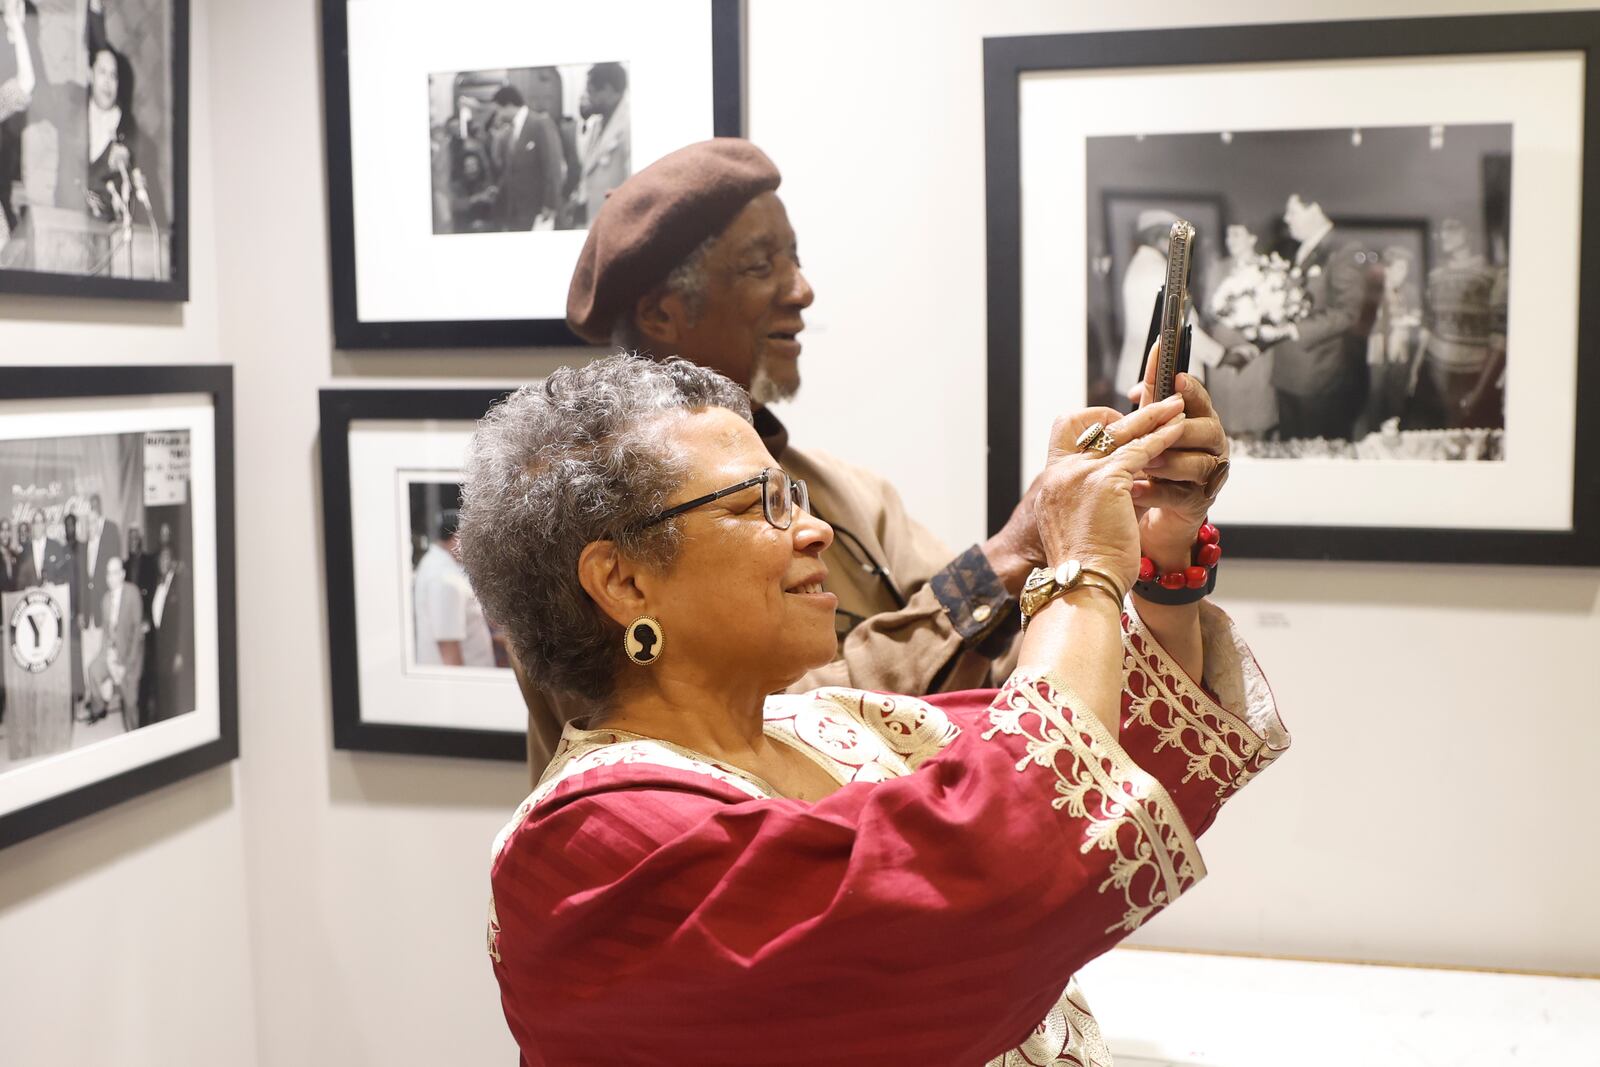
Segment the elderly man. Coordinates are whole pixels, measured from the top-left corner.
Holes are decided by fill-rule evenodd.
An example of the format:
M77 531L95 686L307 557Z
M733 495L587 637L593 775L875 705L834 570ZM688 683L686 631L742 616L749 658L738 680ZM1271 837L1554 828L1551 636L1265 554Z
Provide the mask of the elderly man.
M955 554L908 515L895 489L880 477L817 450L795 448L770 405L794 396L800 384L798 337L814 293L801 272L795 235L776 191L781 175L763 152L742 139L720 138L673 152L627 180L606 201L588 234L569 290L568 323L581 337L596 344L610 343L661 358L677 355L725 374L749 392L763 444L791 476L808 482L811 511L832 525L836 537L821 557L829 569L825 588L837 596L838 659L796 682L796 692L834 683L875 691L926 694L990 685L1007 670L994 670L996 658L1007 658L1017 629L1017 595L1032 568L1044 561L1029 494L997 535ZM529 709L529 760L536 777L548 763L564 723L591 710L535 690L522 682ZM1220 461L1221 431L1215 420L1194 419L1216 430L1196 479L1204 482ZM1199 426L1185 450L1206 436Z
M1028 501L998 535L957 555L908 515L895 489L880 477L817 450L795 448L769 405L793 397L799 388L800 333L814 292L800 271L796 238L776 191L781 175L765 154L742 139L718 138L673 152L622 183L606 201L591 227L569 288L568 323L582 338L597 344L610 343L660 358L678 356L719 371L750 392L762 442L791 476L808 483L812 512L832 525L837 537L822 557L829 570L826 588L838 596L839 659L796 683L802 690L835 683L871 690L923 694L991 685L993 660L1008 653L1018 626L1015 597L1032 567L1044 560ZM590 711L533 689L523 680L523 693L529 707L529 761L536 779L548 762L565 721Z

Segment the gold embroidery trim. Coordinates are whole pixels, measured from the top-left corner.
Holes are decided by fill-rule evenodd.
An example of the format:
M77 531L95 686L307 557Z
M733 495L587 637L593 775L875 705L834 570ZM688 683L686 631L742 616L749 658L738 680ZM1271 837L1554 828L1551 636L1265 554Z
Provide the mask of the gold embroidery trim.
M1016 672L989 711L990 728L982 736L986 741L998 733L1026 737L1026 753L1015 767L1020 774L1033 764L1056 774L1054 807L1088 823L1082 853L1097 848L1115 852L1110 871L1098 888L1103 893L1109 887L1121 890L1127 907L1121 922L1106 929L1131 932L1205 875L1205 868L1190 832L1169 795L1155 778L1137 766L1094 715L1074 713L1071 702L1083 703L1048 675L1033 676ZM1154 873L1158 886L1141 899L1135 890L1137 875L1148 868ZM1125 848L1117 831L1126 824L1135 828L1134 841ZM1023 719L1030 714L1038 720L1037 732L1030 733ZM1071 761L1063 766L1063 754Z
M1187 756L1186 782L1198 776L1215 784L1219 798L1237 791L1281 753L1239 715L1212 698L1169 656L1132 607L1126 612L1123 635L1125 692L1129 698L1129 713L1134 720L1153 731L1159 740L1155 752L1171 746ZM1134 696L1125 681L1137 670L1147 682L1143 696ZM1172 711L1169 724L1157 722L1153 706L1158 699ZM1198 750L1185 742L1184 732L1191 729L1199 739ZM1212 770L1212 759L1222 759L1229 773L1220 774ZM1222 654L1225 650L1208 648L1207 652Z

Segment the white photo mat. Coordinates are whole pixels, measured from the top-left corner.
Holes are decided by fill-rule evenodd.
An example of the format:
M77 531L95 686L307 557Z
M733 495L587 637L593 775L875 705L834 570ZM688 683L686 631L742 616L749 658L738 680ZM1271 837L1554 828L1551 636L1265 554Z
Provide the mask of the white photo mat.
M217 561L217 480L214 408L209 394L30 399L0 402L0 441L186 429L190 436L191 543L189 572L193 594L196 709L99 742L28 762L0 776L0 815L5 815L219 739L220 730Z
M521 734L527 730L527 712L512 671L496 669L418 669L407 649L413 637L410 607L409 486L416 481L458 481L474 423L453 421L356 419L350 423L348 437L357 650L362 722L438 728L493 730Z
M1239 459L1212 516L1222 524L1548 530L1571 529L1577 357L1584 69L1581 52L1536 54L1244 64L1031 73L1018 79L1022 258L1022 485L1043 467L1051 420L1084 404L1086 395L1085 138L1106 135L1506 122L1513 125L1505 458L1497 463Z
M435 235L433 231L427 78L434 73L614 61L628 64L632 170L636 172L672 150L713 135L712 4L614 0L567 5L489 0L461 0L446 7L417 0L349 0L348 9L350 124L358 318L362 322L563 319L568 285L587 231Z

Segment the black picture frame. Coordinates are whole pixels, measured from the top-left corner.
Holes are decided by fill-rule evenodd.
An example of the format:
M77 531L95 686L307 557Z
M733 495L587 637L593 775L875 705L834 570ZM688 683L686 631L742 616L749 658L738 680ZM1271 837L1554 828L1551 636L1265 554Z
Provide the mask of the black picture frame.
M526 732L394 724L364 720L362 716L349 435L352 422L359 420L425 420L443 422L474 422L508 393L494 389L423 390L417 389L325 389L320 392L320 438L334 748L344 750L518 761L526 760Z
M358 315L349 77L349 38L346 0L322 0L322 37L328 173L334 343L338 349L581 346L587 344L568 328L564 318L413 321L368 321ZM701 0L712 5L713 127L714 136L741 136L744 128L742 0Z
M121 278L32 270L0 269L0 293L186 303L189 298L188 193L190 0L170 0L172 17L171 63L172 105L172 216L167 222L169 277L160 280Z
M1022 306L1021 129L1019 123L1019 79L1032 72L1331 60L1558 52L1581 52L1585 65L1582 98L1582 215L1577 334L1578 339L1571 527L1563 531L1393 527L1228 525L1227 552L1235 557L1600 566L1600 420L1591 415L1600 403L1600 292L1600 48L1600 15L1588 12L1233 26L991 38L984 41L988 325L987 330L987 519L991 531L1004 525L1022 491L1022 431L1017 415L1022 397Z
M237 759L239 755L233 454L234 450L233 372L229 365L164 366L13 367L0 374L0 401L207 394L212 400L215 438L216 576L219 730L218 737L0 816L0 849Z

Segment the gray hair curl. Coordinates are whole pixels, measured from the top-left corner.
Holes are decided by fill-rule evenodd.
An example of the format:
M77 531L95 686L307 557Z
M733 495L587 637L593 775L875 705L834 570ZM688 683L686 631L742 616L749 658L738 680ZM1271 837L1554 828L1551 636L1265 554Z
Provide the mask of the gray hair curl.
M681 544L679 524L672 520L641 531L639 524L663 508L688 474L686 460L659 446L663 424L696 409L722 406L748 421L752 417L746 392L720 374L676 358L660 363L624 352L553 372L542 384L523 387L492 408L480 422L469 447L459 536L462 563L487 615L503 629L519 665L534 684L575 695L594 707L603 707L611 696L624 653L619 627L600 611L579 582L577 563L584 546L595 540L612 540L625 554L657 566L670 566Z

